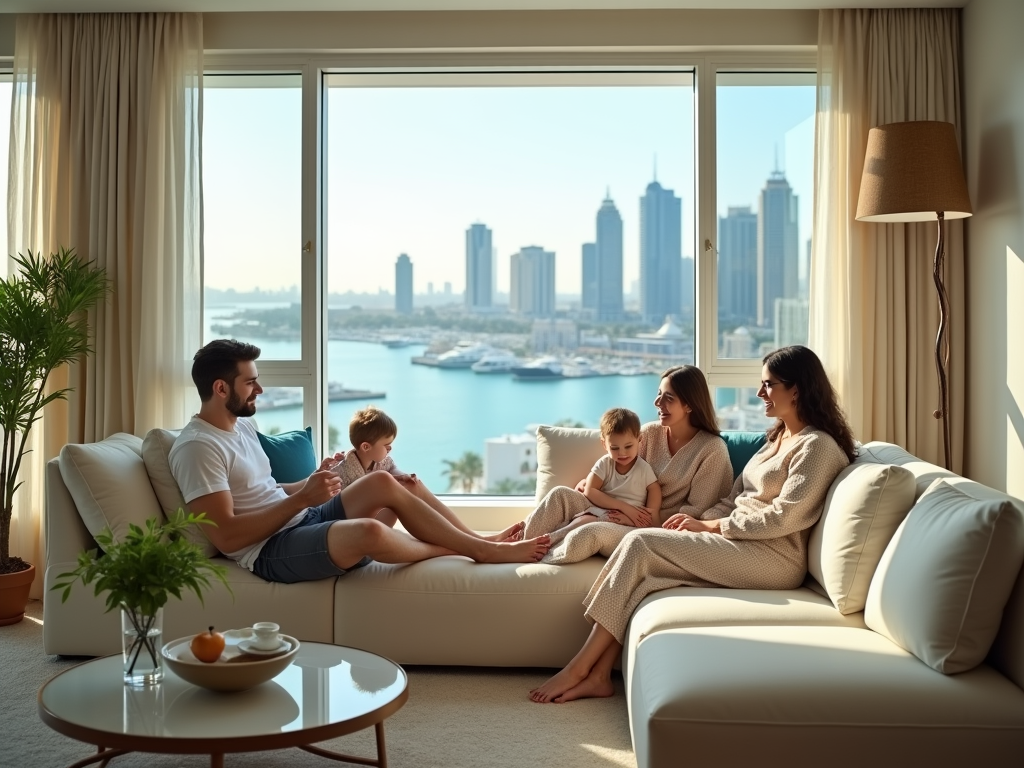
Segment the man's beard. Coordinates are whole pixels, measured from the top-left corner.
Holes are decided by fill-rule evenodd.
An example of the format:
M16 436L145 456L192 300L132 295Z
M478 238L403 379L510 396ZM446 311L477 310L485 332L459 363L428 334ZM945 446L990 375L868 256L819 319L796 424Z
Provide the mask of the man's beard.
M245 401L233 390L226 404L226 409L232 414L237 417L252 417L256 412L256 407L255 402L249 403Z

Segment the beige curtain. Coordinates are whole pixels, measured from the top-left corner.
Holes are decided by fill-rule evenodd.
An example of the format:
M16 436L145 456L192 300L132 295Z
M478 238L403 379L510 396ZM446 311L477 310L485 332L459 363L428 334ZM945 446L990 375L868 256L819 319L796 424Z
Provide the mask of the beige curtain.
M936 236L936 223L880 224L857 222L855 216L868 131L876 125L911 120L951 121L961 136L960 35L959 10L822 10L819 17L817 119L815 145L814 239L810 275L810 345L820 354L836 385L858 439L890 441L933 463L943 464L941 425L931 414L939 406L934 351L939 309L931 275ZM961 472L964 416L965 314L963 226L961 221L946 222L945 282L950 299L950 418L953 470Z
M74 14L18 16L16 31L10 153L8 227L8 252L53 252L66 245L104 268L114 284L113 296L91 316L95 353L63 375L74 388L67 404L50 405L33 433L31 460L23 464L23 487L15 506L12 551L38 565L44 558L39 530L43 465L67 442L91 442L120 431L144 435L151 427L183 425L187 415L190 362L200 340L200 147L203 43L201 14Z

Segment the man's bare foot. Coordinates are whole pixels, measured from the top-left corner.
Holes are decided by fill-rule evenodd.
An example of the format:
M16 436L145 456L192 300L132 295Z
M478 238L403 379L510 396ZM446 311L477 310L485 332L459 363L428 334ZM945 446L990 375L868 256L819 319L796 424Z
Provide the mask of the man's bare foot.
M487 541L497 542L511 542L523 540L523 532L525 524L522 520L508 527L499 533L488 536L480 537Z
M529 698L536 703L549 703L580 684L588 677L586 672L578 671L569 666L560 671L542 685L530 691Z
M479 558L475 558L478 562L495 563L525 563L538 562L546 553L550 546L550 538L546 535L520 542L498 542L484 551Z
M614 686L610 678L596 675L593 671L581 682L553 699L554 703L563 703L582 698L591 698L610 697L614 695Z

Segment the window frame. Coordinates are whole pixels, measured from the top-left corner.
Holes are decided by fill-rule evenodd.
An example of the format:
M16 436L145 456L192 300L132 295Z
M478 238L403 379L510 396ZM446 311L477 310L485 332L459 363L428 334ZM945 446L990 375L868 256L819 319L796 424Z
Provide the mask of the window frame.
M326 76L372 74L415 79L439 73L586 72L596 77L613 72L693 71L695 97L694 204L695 364L703 370L711 387L750 387L760 374L761 361L718 357L717 210L717 170L716 85L718 72L811 73L816 72L816 52L813 46L796 46L769 50L724 49L720 50L582 51L498 51L345 53L327 54L208 54L204 61L204 74L302 74L302 161L301 264L302 326L300 359L289 361L259 361L261 384L303 388L303 420L314 428L314 439L324 453L327 449L327 405L322 395L327 391L327 235L323 212L327 204L324 162L326 155ZM472 505L486 497L473 497Z

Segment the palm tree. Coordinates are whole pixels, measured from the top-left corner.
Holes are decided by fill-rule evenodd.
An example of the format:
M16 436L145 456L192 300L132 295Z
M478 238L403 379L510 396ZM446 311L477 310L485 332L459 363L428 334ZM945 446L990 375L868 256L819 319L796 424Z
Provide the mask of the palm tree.
M483 461L479 454L472 451L466 451L459 460L442 460L447 467L442 474L447 476L449 481L449 491L459 485L464 493L472 493L475 483L484 476Z

